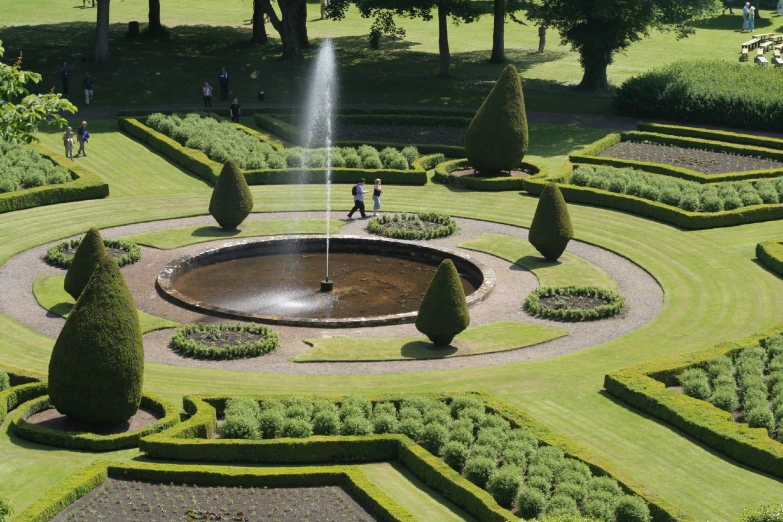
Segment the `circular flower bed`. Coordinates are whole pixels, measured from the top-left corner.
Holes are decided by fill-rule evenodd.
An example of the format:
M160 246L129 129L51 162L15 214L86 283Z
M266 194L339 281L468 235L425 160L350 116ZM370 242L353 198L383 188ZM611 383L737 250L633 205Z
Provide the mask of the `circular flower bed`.
M104 244L108 254L113 256L117 261L120 267L135 263L141 259L141 249L137 244L127 241L115 239L104 239ZM81 238L57 244L47 250L46 261L56 266L63 268L69 268L76 252L81 242Z
M254 357L268 353L280 346L279 339L277 334L267 326L261 325L234 325L224 324L212 325L201 323L193 323L178 329L169 342L169 346L172 350L181 355L199 359L225 360Z
M616 315L623 309L625 302L624 298L618 294L608 290L592 287L543 287L534 291L526 298L525 307L530 314L547 319L575 321L594 320L610 317Z
M454 219L447 215L432 213L423 213L411 214L404 213L400 214L389 214L374 218L369 221L368 228L371 233L391 238L412 240L435 239L449 236L455 233L457 229L457 225Z

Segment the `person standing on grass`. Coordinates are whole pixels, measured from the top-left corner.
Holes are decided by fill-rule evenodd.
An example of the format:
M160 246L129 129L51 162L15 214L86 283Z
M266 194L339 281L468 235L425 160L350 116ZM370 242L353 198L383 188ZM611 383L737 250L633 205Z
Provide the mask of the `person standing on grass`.
M88 106L93 100L94 96L94 84L96 80L87 70L83 79L83 86L85 94L85 102Z
M374 212L373 216L377 216L379 211L381 207L380 198L383 192L381 178L375 180L374 188L372 197L374 202Z
M202 88L203 97L204 103L205 108L212 106L211 102L213 93L213 89L207 81Z
M777 14L783 16L783 0L779 0L777 4L776 11Z
M237 98L236 97L230 107L230 115L232 122L239 123L241 112L240 106Z
M73 150L73 134L72 127L68 126L62 138L64 143L65 151L65 156L73 161L74 161Z
M60 68L59 72L62 85L63 97L68 98L69 94L69 84L70 70L67 63L68 62L64 62L62 67Z
M224 66L219 76L219 81L221 92L221 101L225 101L228 99L229 85L229 74Z
M353 219L353 215L358 209L360 213L362 218L366 218L366 215L364 201L364 194L369 193L364 188L365 179L361 178L356 186L354 186L352 191L354 198L354 206L348 215L348 219Z
M725 15L726 10L728 9L731 15L733 15L733 0L725 0L724 3L723 14Z
M741 32L745 32L748 30L749 26L750 4L750 2L746 2L743 8L743 23Z
M87 129L87 121L82 121L81 125L77 131L77 140L79 144L79 148L76 156L82 155L80 156L86 157L85 144L89 136Z
M538 32L539 38L539 53L543 53L545 48L546 41L546 37L547 25L543 25L539 26Z
M751 6L749 11L748 20L748 27L751 32L755 29L755 7Z

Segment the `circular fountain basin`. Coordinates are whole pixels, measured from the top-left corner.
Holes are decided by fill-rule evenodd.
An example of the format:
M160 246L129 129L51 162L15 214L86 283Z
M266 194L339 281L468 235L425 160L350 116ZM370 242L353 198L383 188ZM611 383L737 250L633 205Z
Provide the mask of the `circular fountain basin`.
M347 327L385 325L413 322L424 294L441 261L451 258L460 274L468 307L485 299L494 286L496 277L490 268L471 256L448 249L415 244L389 239L352 236L335 236L330 239L329 277L334 283L332 292L320 292L320 285L326 272L325 235L313 236L281 236L233 242L174 260L162 270L157 279L157 285L168 298L188 308L208 314L257 322L298 326Z

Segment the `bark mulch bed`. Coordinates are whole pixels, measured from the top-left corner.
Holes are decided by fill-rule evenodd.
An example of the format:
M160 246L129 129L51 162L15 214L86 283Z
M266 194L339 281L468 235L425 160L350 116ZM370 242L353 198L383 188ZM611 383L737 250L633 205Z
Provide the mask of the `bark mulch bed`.
M783 162L760 158L665 145L633 142L621 142L598 154L599 156L661 164L690 169L705 174L719 174L757 170L783 168Z
M108 255L110 255L116 259L119 259L128 253L127 251L122 249L110 247L106 247L105 249ZM64 250L63 249L62 254L68 257L72 257L75 255L77 248L68 248Z
M193 522L199 521L274 522L329 522L333 521L350 522L368 522L377 520L359 504L343 489L337 486L282 488L242 488L180 485L130 481L110 478L53 518L52 522L92 522L121 521L168 522L172 521Z
M115 423L102 425L90 425L67 417L61 414L55 408L51 408L35 414L25 419L30 423L45 428L62 431L73 432L87 432L99 435L110 435L126 433L141 429L157 421L161 418L158 414L150 410L140 408L137 413L126 422Z
M556 296L541 297L540 300L541 305L553 309L561 308L580 309L591 310L603 305L608 304L606 300L599 298L587 296L558 295Z
M455 127L398 126L372 125L339 125L337 129L337 139L344 141L383 142L450 145L463 146L467 129Z
M264 340L266 336L261 334L243 331L227 330L223 330L216 336L211 336L202 332L196 331L186 336L187 339L206 345L213 345L217 349L233 347L240 344L246 344L259 342Z

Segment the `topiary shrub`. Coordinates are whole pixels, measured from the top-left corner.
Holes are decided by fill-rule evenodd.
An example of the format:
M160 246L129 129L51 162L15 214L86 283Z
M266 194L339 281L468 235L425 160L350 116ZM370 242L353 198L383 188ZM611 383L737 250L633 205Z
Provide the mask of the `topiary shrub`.
M379 434L396 433L398 428L398 423L396 417L390 414L375 415L372 420L374 433Z
M458 472L460 472L464 467L469 454L469 451L467 445L456 440L451 440L442 447L442 457L445 463Z
M442 425L435 423L425 425L421 438L423 447L435 455L440 456L443 447L446 443L448 439L449 433L448 429Z
M10 386L10 378L8 374L4 372L0 372L0 391L2 391L9 388Z
M522 85L514 64L509 64L474 117L467 131L465 143L465 149L469 164L482 174L490 174L505 170L511 170L519 166L528 149L528 130Z
M253 198L244 176L234 161L226 162L214 187L209 207L209 212L222 228L228 230L235 230L250 213L253 207Z
M564 252L569 241L573 238L574 234L566 203L558 187L553 183L548 183L541 192L529 233L529 242L549 261L556 261Z
M105 255L97 266L84 291L75 304L53 348L49 366L49 393L52 404L62 414L90 424L126 421L138 411L142 396L144 357L141 329L133 298L115 260Z
M325 411L320 411L313 417L313 430L316 435L338 435L341 429L339 416L335 412Z
M472 456L467 459L465 466L465 477L478 486L482 488L486 485L490 477L495 471L497 463L494 459L488 457L478 456Z
M105 245L97 228L92 227L85 235L75 253L73 259L65 277L64 288L76 301L87 285L97 265L106 255Z
M370 435L373 431L373 424L367 419L361 416L353 415L346 418L343 422L341 433L342 435L355 436Z
M615 510L616 522L650 522L651 516L648 506L641 498L636 496L625 495L618 503Z
M437 346L449 346L455 336L467 328L470 322L470 317L465 298L464 290L455 265L451 260L447 259L442 261L426 292L421 304L416 321L416 328L425 335Z
M398 431L417 443L421 438L424 429L424 425L420 419L408 418L400 422L398 426Z
M261 436L265 439L272 439L277 437L280 435L285 419L282 409L275 408L263 410L259 417L259 427L261 432Z
M520 488L524 481L524 470L512 465L508 465L501 468L494 473L490 478L487 487L488 490L495 500L503 507L510 508L512 504L517 497Z
M536 519L543 513L546 506L547 500L546 495L538 489L530 487L525 487L520 490L517 500L518 514L525 519Z
M311 436L313 433L313 428L310 421L299 418L288 418L283 422L281 430L281 437L298 438L305 438Z
M566 495L555 493L549 501L546 508L546 516L565 515L580 515L576 500Z

